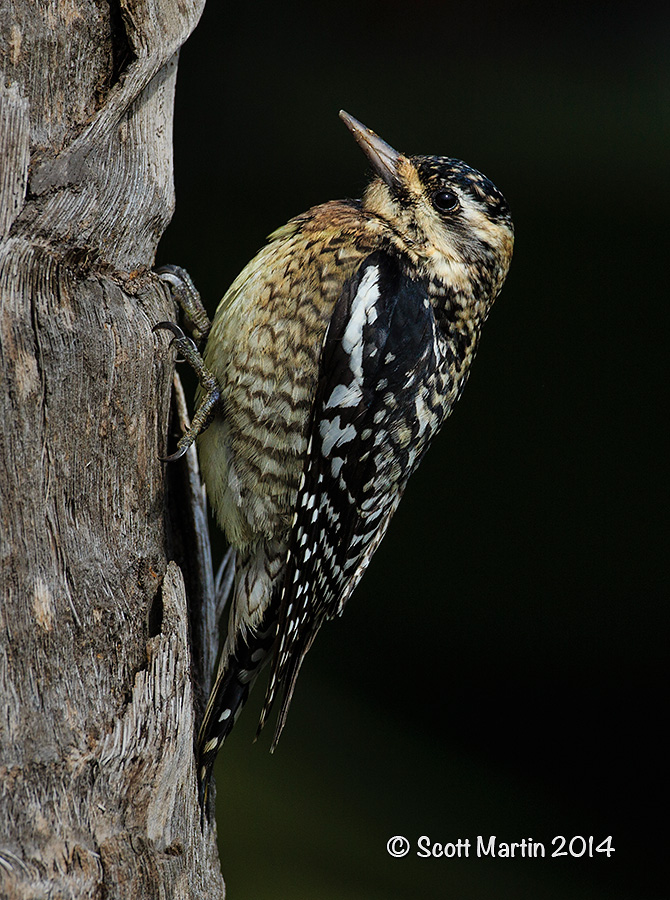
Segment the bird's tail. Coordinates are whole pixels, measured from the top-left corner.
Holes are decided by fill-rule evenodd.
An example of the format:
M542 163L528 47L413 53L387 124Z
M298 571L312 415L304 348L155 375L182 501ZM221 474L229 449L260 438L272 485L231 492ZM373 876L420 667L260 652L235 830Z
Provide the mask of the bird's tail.
M271 603L263 619L260 629L238 636L232 652L224 649L214 685L209 698L197 740L198 780L201 805L204 816L208 798L208 789L212 771L217 754L233 727L261 670L270 657L276 635L278 608L278 603Z

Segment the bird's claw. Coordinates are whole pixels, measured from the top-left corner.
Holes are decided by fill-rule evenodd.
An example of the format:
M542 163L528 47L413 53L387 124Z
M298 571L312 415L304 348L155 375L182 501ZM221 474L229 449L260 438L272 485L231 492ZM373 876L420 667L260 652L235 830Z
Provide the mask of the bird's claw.
M171 321L161 321L153 326L152 330L155 334L159 330L167 330L172 332L176 339L186 338L186 335L180 327Z
M170 291L182 310L186 319L187 324L195 340L199 342L205 339L209 333L211 324L198 292L190 276L186 270L178 266L169 264L162 266L155 270L159 278L170 287Z

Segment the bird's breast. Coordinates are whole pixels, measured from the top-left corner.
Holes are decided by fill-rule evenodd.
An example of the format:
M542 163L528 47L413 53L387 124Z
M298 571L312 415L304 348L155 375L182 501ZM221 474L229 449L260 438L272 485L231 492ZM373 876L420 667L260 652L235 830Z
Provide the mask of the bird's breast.
M239 547L261 539L283 538L289 531L306 450L311 413L318 377L319 359L325 333L336 301L363 255L352 238L336 228L325 232L303 227L284 239L269 243L237 278L218 308L204 355L205 363L220 381L222 401L222 413L199 439L200 460L211 503L230 542Z

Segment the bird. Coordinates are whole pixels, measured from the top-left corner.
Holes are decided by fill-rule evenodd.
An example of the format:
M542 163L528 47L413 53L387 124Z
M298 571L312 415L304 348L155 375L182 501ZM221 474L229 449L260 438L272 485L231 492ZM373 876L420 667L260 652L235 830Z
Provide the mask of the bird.
M196 414L170 460L182 456L197 437L200 464L209 500L234 556L235 573L227 636L198 737L198 775L203 805L217 752L230 732L263 666L271 665L258 731L259 735L276 701L279 705L271 751L282 733L301 666L322 624L342 612L388 528L409 479L464 388L487 315L507 276L513 250L514 228L507 200L487 177L455 157L401 154L347 112L339 114L366 157L372 173L361 199L336 200L317 205L278 228L228 288L210 324L197 292L184 269L168 266L158 271L172 287L198 337L206 341L203 354L175 323L158 323L173 332L177 346L199 377Z

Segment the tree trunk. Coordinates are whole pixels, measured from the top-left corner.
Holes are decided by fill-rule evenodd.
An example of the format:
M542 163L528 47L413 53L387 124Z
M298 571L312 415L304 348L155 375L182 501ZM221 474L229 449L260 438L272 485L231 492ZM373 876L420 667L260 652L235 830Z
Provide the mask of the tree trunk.
M178 49L197 22L204 1L152 0L14 0L0 6L0 642L0 898L221 898L224 893L212 827L201 829L193 757L195 692L192 658L211 658L215 648L200 624L211 611L211 580L205 564L207 532L185 533L187 515L175 530L164 466L174 356L164 336L153 337L152 325L175 315L168 293L151 271L156 245L173 212L171 132ZM172 469L180 495L198 498L197 477L192 468ZM180 548L201 548L185 563ZM189 580L190 624L182 570ZM199 643L193 657L189 634Z

